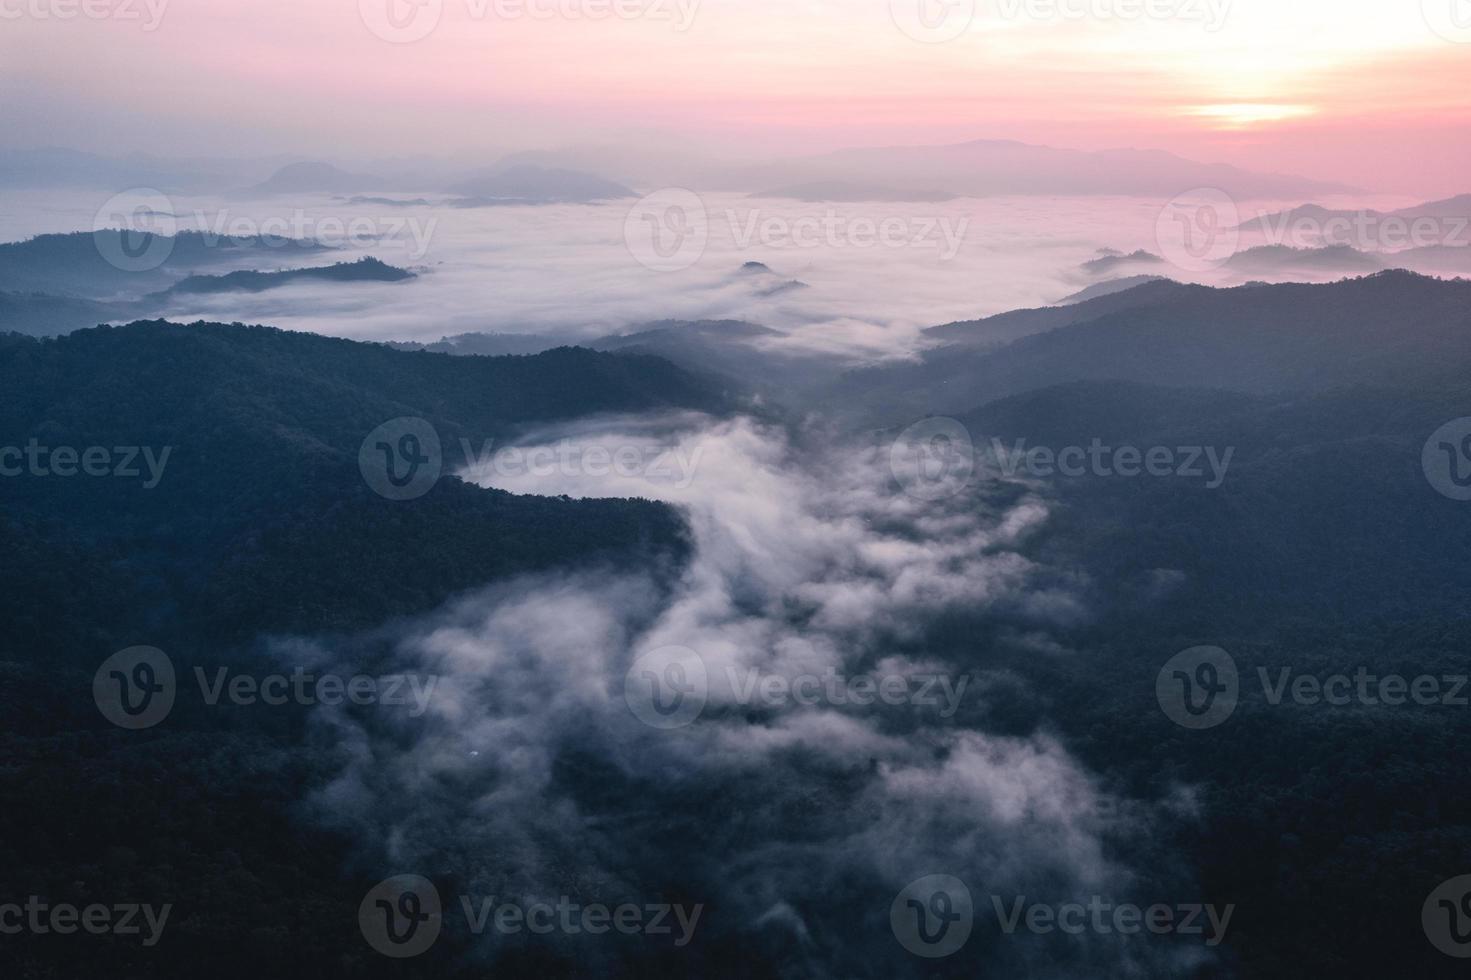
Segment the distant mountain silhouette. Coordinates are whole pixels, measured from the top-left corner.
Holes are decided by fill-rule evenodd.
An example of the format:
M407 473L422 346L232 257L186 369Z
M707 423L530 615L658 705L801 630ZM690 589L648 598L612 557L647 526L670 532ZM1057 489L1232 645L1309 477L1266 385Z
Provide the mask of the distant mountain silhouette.
M266 194L311 193L322 192L345 194L382 187L384 179L368 175L352 173L318 160L290 164L281 168L265 181L250 188L251 193Z
M1299 197L1315 193L1342 193L1353 189L1311 178L1254 172L1227 165L1195 162L1163 151L1127 149L1085 151L1033 145L1007 140L979 140L949 145L854 148L747 169L739 178L742 185L756 189L809 185L850 184L887 187L902 191L973 196L1051 194L1131 194L1169 199L1189 187L1215 187L1240 198Z
M432 202L422 198L403 199L374 196L355 195L347 199L346 203L353 205L371 205L393 207L425 207L432 206Z
M388 346L396 349L410 351L425 351L464 356L499 356L536 354L565 345L563 341L543 336L531 334L483 333L465 333L458 335L445 337L434 343L408 342L389 342Z
M1225 268L1250 275L1263 274L1285 275L1295 272L1337 273L1347 275L1383 270L1387 264L1381 258L1346 245L1330 246L1315 248L1295 248L1284 245L1265 245L1239 251L1226 261Z
M731 399L741 398L753 391L771 395L809 385L817 378L836 375L836 368L820 359L807 358L773 349L770 345L787 335L779 331L747 321L731 320L686 321L666 320L635 326L627 332L592 340L586 345L596 350L653 355L708 377L713 388Z
M526 164L509 167L456 183L448 188L449 193L460 196L457 206L475 206L502 203L536 204L559 203L591 203L635 196L629 188L589 173Z
M809 284L799 280L786 280L759 289L756 294L759 298L770 298L811 288Z
M749 196L795 200L814 203L828 202L849 203L870 201L904 203L933 203L954 200L958 195L947 191L931 190L909 190L891 187L837 180L799 184L755 193Z
M963 321L925 329L925 337L948 344L981 347L995 346L1033 335L1092 320L1114 312L1177 301L1203 291L1206 287L1184 284L1159 277L1138 286L1109 293L1073 304L1012 311L973 321Z
M1293 224L1297 222L1309 223L1315 226L1325 224L1330 221L1340 221L1353 218L1359 214L1380 215L1382 212L1329 209L1317 204L1308 204L1293 209L1269 213L1243 222L1237 226L1239 230L1259 232L1270 235L1282 230L1291 231Z
M1382 258L1385 265L1392 268L1399 267L1429 274L1463 276L1471 275L1471 244L1464 243L1458 244L1431 245L1384 254Z
M230 180L218 174L196 171L187 164L168 162L141 155L116 158L62 148L43 148L28 150L0 150L0 187L83 187L105 189L110 193L122 188L155 188L161 191L184 191L224 187Z
M790 279L784 280L777 273L764 263L756 261L751 261L743 264L737 271L738 276L754 280L759 284L754 294L759 298L770 298L785 294L810 288L809 284L800 280Z
M1317 204L1309 204L1288 210L1269 213L1241 222L1240 230L1266 235L1276 243L1302 246L1320 243L1316 241L1296 241L1301 236L1324 234L1338 244L1350 244L1362 248L1372 248L1378 240L1382 248L1393 247L1387 239L1393 236L1409 236L1410 228L1400 228L1391 233L1382 224L1389 219L1396 219L1404 225L1423 219L1455 222L1460 225L1460 244L1471 244L1471 193L1445 199L1427 202L1391 211L1368 209L1330 209ZM1448 234L1456 232L1455 226L1448 225L1442 230ZM1366 240L1360 238L1360 227L1365 229Z
M1124 266L1149 266L1163 264L1165 260L1160 256L1146 250L1140 249L1128 254L1124 254L1113 250L1106 250L1097 257L1083 263L1081 269L1093 275L1106 274Z
M249 271L238 271L220 275L192 275L155 296L216 293L236 291L259 292L305 280L331 282L398 282L415 278L415 273L386 264L375 258L365 257L355 262L334 264L330 266L302 268L269 272Z
M609 336L590 343L594 349L608 349L642 343L655 336L668 335L725 339L750 339L781 336L780 332L761 325L739 320L710 320L694 321L666 320L646 323L626 333Z
M1471 194L1461 194L1449 198L1432 201L1397 210L1389 213L1396 216L1413 219L1417 217L1450 218L1471 220Z
M1056 305L1070 305L1109 295L1152 282L1159 281L1166 277L1151 275L1134 275L1101 282L1069 295L1059 300Z
M0 290L24 292L36 291L111 300L121 295L134 298L172 284L183 274L228 263L306 259L331 250L317 242L260 236L230 237L187 231L171 236L116 230L103 230L93 233L47 234L23 241L0 244ZM137 272L118 257L158 255Z
M114 318L110 306L89 300L35 293L0 293L0 332L10 331L31 336L51 336L97 325Z
M1362 384L1406 388L1442 384L1471 370L1471 282L1438 280L1400 270L1326 284L1257 284L1225 289L1157 282L1075 306L1022 312L934 332L943 339L958 334L971 340L927 351L919 362L850 372L831 395L835 404L864 405L869 412L900 417L925 411L954 412L1040 387L1086 380L1109 380L1228 390L1251 394L1320 392L1336 387ZM1052 327L994 349L978 346L973 338L1028 330L1044 324Z

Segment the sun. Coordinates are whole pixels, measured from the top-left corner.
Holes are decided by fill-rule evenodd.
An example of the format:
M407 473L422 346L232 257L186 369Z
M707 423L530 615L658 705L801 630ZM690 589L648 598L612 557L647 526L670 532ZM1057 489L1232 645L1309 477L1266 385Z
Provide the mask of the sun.
M1299 104L1247 103L1224 103L1189 107L1186 111L1187 115L1207 120L1224 129L1243 129L1265 124L1312 116L1316 111L1312 106Z

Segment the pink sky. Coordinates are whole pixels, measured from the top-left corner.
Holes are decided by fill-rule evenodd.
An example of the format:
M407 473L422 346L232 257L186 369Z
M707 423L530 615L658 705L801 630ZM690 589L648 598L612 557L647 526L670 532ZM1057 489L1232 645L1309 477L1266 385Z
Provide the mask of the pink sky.
M1471 190L1471 118L1471 30L1471 1L1450 0L1148 0L1174 16L1130 20L1108 15L1121 0L1055 0L1078 17L1052 13L1045 0L979 0L972 18L962 0L618 0L628 17L577 14L581 0L421 0L434 30L410 43L391 43L370 30L391 0L152 0L159 15L152 31L145 0L87 0L101 10L124 2L139 18L60 16L69 0L0 0L0 129L8 146L64 145L97 151L147 150L194 155L300 152L332 159L470 151L490 153L578 142L684 142L756 155L810 152L843 146L1007 138L1081 148L1150 147L1267 170L1306 173L1386 192L1427 195ZM919 3L935 4L937 33L956 35L937 44L913 37ZM1450 15L1462 7L1465 30Z

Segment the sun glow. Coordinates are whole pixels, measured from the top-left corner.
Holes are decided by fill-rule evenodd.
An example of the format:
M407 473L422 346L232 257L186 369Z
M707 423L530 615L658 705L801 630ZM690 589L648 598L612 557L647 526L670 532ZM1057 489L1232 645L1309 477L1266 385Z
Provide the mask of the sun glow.
M1192 107L1186 111L1188 115L1208 120L1223 128L1240 129L1266 123L1271 123L1311 116L1316 112L1313 107L1304 105L1255 103L1228 103Z

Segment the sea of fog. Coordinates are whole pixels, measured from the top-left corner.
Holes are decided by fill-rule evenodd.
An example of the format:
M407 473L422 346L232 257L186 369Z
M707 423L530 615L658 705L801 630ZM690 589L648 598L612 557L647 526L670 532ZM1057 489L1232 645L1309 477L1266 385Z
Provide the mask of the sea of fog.
M1089 616L1064 576L1023 556L1024 545L1048 523L1049 504L1024 488L926 501L896 488L885 448L813 441L746 419L679 417L582 420L526 435L514 459L560 454L574 465L539 468L482 461L461 472L469 480L523 494L655 497L680 508L689 522L694 553L671 584L644 568L583 568L504 581L361 639L405 668L441 679L430 712L411 720L324 709L316 721L349 761L306 803L306 814L356 839L372 867L452 868L467 890L484 894L636 896L656 893L695 896L712 910L700 926L706 944L764 942L784 949L803 977L854 976L880 962L891 976L908 976L917 966L889 932L894 896L937 871L1001 894L1025 894L1046 886L1068 894L1133 894L1133 871L1108 855L1107 838L1147 832L1160 801L1119 801L1054 736L997 733L991 707L1022 684L995 654L1003 646L1067 655L1049 635ZM1180 975L1209 958L1210 950L1131 944L1112 936L1090 936L1088 957L1109 975ZM928 623L956 613L1008 625L960 658L927 645ZM1017 975L1032 975L1061 950L1049 943L997 944L986 955ZM603 973L618 954L604 943L552 938L590 974ZM280 641L282 660L342 656L303 637ZM579 461L629 453L650 465L610 476ZM509 947L486 939L473 952L493 966ZM880 705L858 692L879 678L894 697Z
M190 297L168 312L171 319L245 321L361 339L430 341L465 332L536 333L568 340L589 339L661 319L739 318L793 332L793 345L859 360L907 355L924 327L1055 302L1108 276L1086 274L1079 266L1103 249L1160 251L1157 234L1165 201L1120 197L1004 197L931 203L809 203L717 193L694 195L663 191L646 204L456 207L325 196L238 199L172 196L144 227L313 237L342 246L340 254L308 262L318 265L370 255L421 273L408 283L295 284L265 292ZM70 191L0 195L0 242L109 224L107 194ZM1142 271L1209 282L1209 273L1166 264ZM1259 201L1241 205L1242 220L1303 201ZM1323 200L1330 207L1393 207L1406 200ZM769 265L771 276L741 275L738 270L749 261Z

